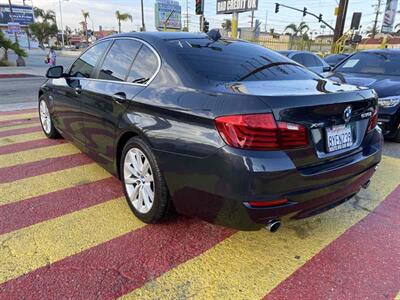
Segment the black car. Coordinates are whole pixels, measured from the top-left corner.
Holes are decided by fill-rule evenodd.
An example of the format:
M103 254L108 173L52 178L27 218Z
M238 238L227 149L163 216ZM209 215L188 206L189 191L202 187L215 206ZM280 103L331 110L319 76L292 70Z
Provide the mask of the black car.
M378 124L382 129L385 137L400 143L400 50L395 50L385 49L383 50L371 50L359 52L352 55L336 67L333 72L327 75L331 79L341 83L346 83L354 85L367 87L375 90L379 97L379 111L378 115L379 119Z
M324 79L277 53L252 43L211 38L204 34L178 33L131 33L109 37L99 41L84 52L65 73L60 66L49 69L48 80L41 88L39 94L40 117L44 132L51 139L60 134L74 143L122 181L127 200L135 215L145 222L153 223L161 220L171 211L202 218L215 223L247 230L259 228L262 223L274 232L279 226L279 217L290 213L295 218L302 218L319 213L350 198L369 182L381 157L381 131L376 125L377 98L373 90L338 84Z
M345 59L350 55L345 53L340 53L338 54L331 54L324 57L325 62L329 64L332 67L334 67Z

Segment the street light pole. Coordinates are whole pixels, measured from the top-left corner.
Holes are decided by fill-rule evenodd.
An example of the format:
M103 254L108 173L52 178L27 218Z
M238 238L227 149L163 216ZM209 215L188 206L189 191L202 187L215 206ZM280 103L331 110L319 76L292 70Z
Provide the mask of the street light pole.
M144 9L143 0L141 0L141 10L142 26L142 31L144 32L146 31L144 17Z
M59 0L59 4L60 16L61 28L62 44L62 48L64 48L65 47L64 34L63 22L62 11L62 7L61 0Z

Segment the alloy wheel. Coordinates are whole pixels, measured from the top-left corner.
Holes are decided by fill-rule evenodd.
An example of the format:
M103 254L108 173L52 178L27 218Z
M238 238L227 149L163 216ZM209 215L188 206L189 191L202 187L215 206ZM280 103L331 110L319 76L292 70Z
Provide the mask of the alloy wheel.
M51 120L50 115L46 102L43 100L41 100L39 108L40 110L40 116L42 127L46 134L50 134L51 130Z

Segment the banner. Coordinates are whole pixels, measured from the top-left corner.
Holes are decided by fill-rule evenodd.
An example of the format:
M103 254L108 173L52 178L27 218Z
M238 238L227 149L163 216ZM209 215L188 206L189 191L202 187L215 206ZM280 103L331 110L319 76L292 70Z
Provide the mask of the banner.
M22 26L26 26L34 22L34 16L32 7L28 6L26 6L12 5L13 14L14 20L12 20L10 10L10 8L8 4L0 4L0 25L4 25L5 26L9 24L7 23L13 22L18 23Z
M258 8L258 0L217 0L217 14L229 14L235 12L244 12L248 11L257 10Z
M381 32L384 33L389 33L393 31L396 13L397 12L398 0L387 0L384 16Z
M178 1L166 0L158 0L155 4L155 27L161 30L164 28L164 24L167 29L174 29L181 30L181 7ZM166 22L167 18L169 20Z

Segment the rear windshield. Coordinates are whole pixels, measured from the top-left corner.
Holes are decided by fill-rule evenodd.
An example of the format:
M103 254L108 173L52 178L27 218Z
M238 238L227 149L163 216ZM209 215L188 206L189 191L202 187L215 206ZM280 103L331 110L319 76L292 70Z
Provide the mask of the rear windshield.
M227 82L242 81L288 80L314 79L318 79L318 76L305 68L296 64L287 58L275 52L258 45L239 41L234 42L223 40L214 41L207 38L201 38L197 39L188 39L170 40L166 43L175 50L178 55L180 60L189 68L201 76L210 80Z
M375 52L361 52L353 55L336 68L335 71L345 73L377 74L386 75L396 76L400 76L400 55L395 53Z

